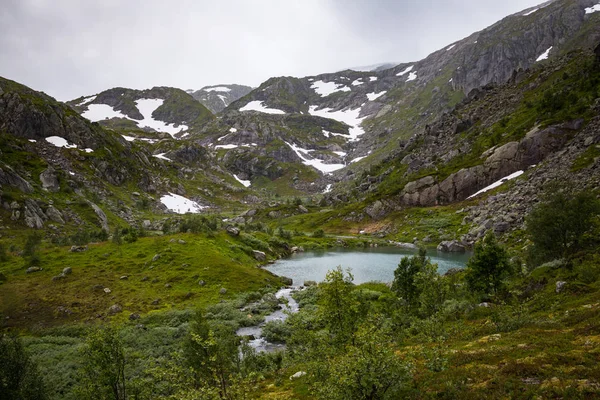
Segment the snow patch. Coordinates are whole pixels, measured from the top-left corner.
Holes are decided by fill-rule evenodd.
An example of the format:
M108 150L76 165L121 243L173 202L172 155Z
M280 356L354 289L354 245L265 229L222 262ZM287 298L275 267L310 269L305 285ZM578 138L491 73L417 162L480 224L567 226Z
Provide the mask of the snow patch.
M515 178L518 177L524 173L524 171L520 170L501 179L482 189L467 198L468 199L475 197L480 194L486 192L499 186L505 182Z
M167 153L161 153L159 154L153 155L153 157L167 161L172 161L172 160L166 157L165 154Z
M89 104L87 110L81 114L85 118L93 122L109 119L116 118L122 118L129 119L127 116L118 111L114 110L111 106L104 104Z
M229 129L229 132L234 133L238 132L237 131L237 129L232 127L232 128Z
M69 142L65 139L61 137L57 136L50 136L45 138L46 141L51 144L57 147L70 149L71 148L77 148L77 145L73 144L69 144Z
M537 62L548 59L549 53L553 47L552 45L550 48L549 48L542 54L536 59L536 63Z
M347 155L347 153L342 151L333 151L333 153L341 157L343 157Z
M285 112L281 110L277 109L274 109L266 107L261 101L256 100L250 102L239 110L242 112L247 111L256 111L269 114L285 114Z
M448 51L452 49L456 46L456 44L452 44L452 45L446 48L445 50Z
M251 181L249 180L243 180L239 178L238 177L238 176L234 174L233 177L240 183L245 187L247 187L251 186Z
M410 73L406 81L407 82L413 81L417 79L417 72L410 72Z
M176 128L173 124L169 124L159 120L155 120L152 116L152 113L164 103L164 99L140 99L135 101L138 109L144 118L140 121L138 121L138 126L142 127L148 127L160 132L168 133L173 136L176 134L188 129L187 125L180 125Z
M358 157L350 161L350 163L355 163L360 161L367 157L368 156L360 156L362 157Z
M165 195L160 198L161 203L165 205L169 210L174 212L178 214L195 213L199 213L204 207L195 202L177 194L169 193L169 195Z
M125 140L129 142L132 142L136 139L133 137L125 135L121 135Z
M295 145L285 142L297 155L301 159L303 164L314 167L316 169L324 173L330 173L336 171L345 167L345 164L325 164L324 161L316 158L314 159L308 158L310 152L315 150L311 150L303 149Z
M215 149L233 149L239 147L238 145L232 144L229 144L225 145L219 145L215 146Z
M206 92L230 92L231 90L231 88L220 86L215 87L208 88L202 89Z
M600 11L600 4L597 4L593 6L588 8L585 8L585 14L592 14L592 13Z
M87 153L92 153L93 151L94 150L90 148L86 148L81 150Z
M538 8L536 8L532 10L521 15L524 16L528 16L534 13L540 9Z
M95 94L94 96L90 96L83 98L83 100L79 103L75 105L77 106L81 106L87 103L91 102L95 100L97 96Z
M378 77L369 77L370 82L373 82L378 80Z
M352 86L358 86L363 84L365 82L363 82L359 79L356 80L351 83Z
M385 91L383 91L379 93L372 92L374 93L367 93L366 95L369 100L369 101L373 101L382 96L387 92Z
M329 96L331 94L340 91L345 92L352 90L350 88L344 85L339 85L334 82L325 82L321 80L312 83L311 88L318 94L323 97Z
M217 95L222 101L225 106L227 106L226 96L222 95Z
M349 132L349 136L338 134L332 134L347 137L351 141L357 141L359 136L363 135L365 133L360 125L366 117L359 118L361 108L335 111L329 108L324 108L317 111L317 106L309 106L309 114L316 116L332 119L345 123L350 126Z
M332 190L332 184L328 184L323 192L323 194L330 193Z
M411 65L401 72L396 74L396 76L402 76L408 73L413 70L414 65Z
M28 139L28 141L32 143L36 143L37 141L33 139Z

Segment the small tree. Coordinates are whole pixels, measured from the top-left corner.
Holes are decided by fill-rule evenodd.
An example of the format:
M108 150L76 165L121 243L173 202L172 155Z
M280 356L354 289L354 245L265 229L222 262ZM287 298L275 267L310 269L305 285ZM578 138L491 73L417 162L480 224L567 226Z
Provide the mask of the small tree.
M354 298L352 294L354 287L352 274L348 270L345 275L340 265L337 268L328 272L324 282L318 286L321 289L320 302L321 319L333 337L334 341L340 344L347 342L352 336L356 328L357 322L357 310Z
M117 400L123 400L127 399L125 370L126 362L123 346L118 333L114 328L106 328L100 329L89 334L82 352L82 356L83 364L81 372L82 379L81 380L80 393L81 397L86 399Z
M585 241L585 234L591 231L597 216L600 212L600 203L592 193L584 191L572 193L567 189L554 187L531 212L526 219L527 232L533 243L530 252L530 259L537 264L556 259L568 257L581 249Z
M431 264L429 259L426 256L426 249L420 248L418 254L411 257L406 256L402 258L398 266L394 272L394 278L391 289L396 295L402 299L408 308L413 308L417 306L421 288L417 285L416 280L417 274L425 270L426 265Z
M497 243L494 235L490 232L484 238L475 245L474 254L467 263L465 277L469 288L473 291L485 294L495 294L504 286L504 280L513 274L514 269L509 260L508 254L504 248Z
M41 400L48 399L45 388L36 366L31 360L25 351L21 342L18 338L0 334L0 399L5 400Z

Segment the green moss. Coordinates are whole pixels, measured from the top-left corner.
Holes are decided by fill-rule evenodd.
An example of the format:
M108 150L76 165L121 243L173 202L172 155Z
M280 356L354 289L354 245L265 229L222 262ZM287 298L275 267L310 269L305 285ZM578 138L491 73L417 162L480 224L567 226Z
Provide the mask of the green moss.
M571 167L571 172L577 172L590 166L600 155L600 145L592 145L586 149L586 151L581 154L573 163Z

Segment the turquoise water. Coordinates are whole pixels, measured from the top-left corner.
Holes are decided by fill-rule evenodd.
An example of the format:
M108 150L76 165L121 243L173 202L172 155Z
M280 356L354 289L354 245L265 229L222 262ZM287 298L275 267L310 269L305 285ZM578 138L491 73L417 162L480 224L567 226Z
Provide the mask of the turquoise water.
M340 266L344 269L350 268L354 278L354 283L358 284L371 281L389 282L393 281L393 273L402 257L416 254L415 250L402 249L394 247L386 248L355 249L338 249L322 251L313 251L295 254L288 258L280 260L264 268L278 275L293 278L293 286L303 285L304 281L310 280L319 282L324 280L327 271ZM446 253L438 252L434 249L427 252L433 263L438 263L438 273L442 274L451 268L463 268L471 255L470 253Z

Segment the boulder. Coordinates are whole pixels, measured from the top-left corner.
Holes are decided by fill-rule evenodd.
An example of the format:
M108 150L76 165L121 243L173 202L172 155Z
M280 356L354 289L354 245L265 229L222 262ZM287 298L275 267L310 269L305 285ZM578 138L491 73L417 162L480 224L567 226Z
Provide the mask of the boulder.
M463 244L456 240L451 240L453 241L444 241L440 243L437 247L438 252L439 251L446 252L465 252L466 250L465 246Z
M51 167L49 167L41 173L39 177L43 189L52 192L59 192L60 188L59 182L54 169Z
M288 277L282 276L280 276L280 280L287 286L292 286L293 284L293 279Z
M123 311L122 306L121 306L118 304L114 304L109 308L108 313L112 315L119 313L120 313Z
M46 215L48 219L52 221L57 223L64 224L65 222L62 214L58 209L51 205L46 209Z
M226 232L230 235L233 236L239 236L240 232L239 228L232 226L227 226L226 228Z
M567 285L567 282L563 281L557 281L556 284L556 293L560 293L564 290L566 285Z
M305 206L301 205L300 206L299 204L298 209L301 213L308 213L309 211Z
M63 275L68 275L72 273L72 268L70 267L65 267L62 272Z
M154 262L158 261L160 258L161 257L160 254L155 254L155 257L154 255L151 261Z
M31 273L38 272L42 270L42 268L38 267L29 267L28 269L27 267L26 273Z
M200 280L198 283L199 285L203 287L204 285L205 287L206 283L204 280Z
M139 314L135 313L133 313L129 316L129 320L133 321L135 320L139 320L141 318Z
M266 261L266 255L264 252L257 250L253 250L253 254L255 259L260 262L262 262Z
M227 293L227 289L226 288L222 288L219 290L219 294L223 295Z
M88 247L86 246L78 246L72 245L69 251L70 252L76 253L80 252L84 252L88 250Z
M291 375L289 379L292 380L300 378L306 375L306 372L304 371L299 371L292 375Z

